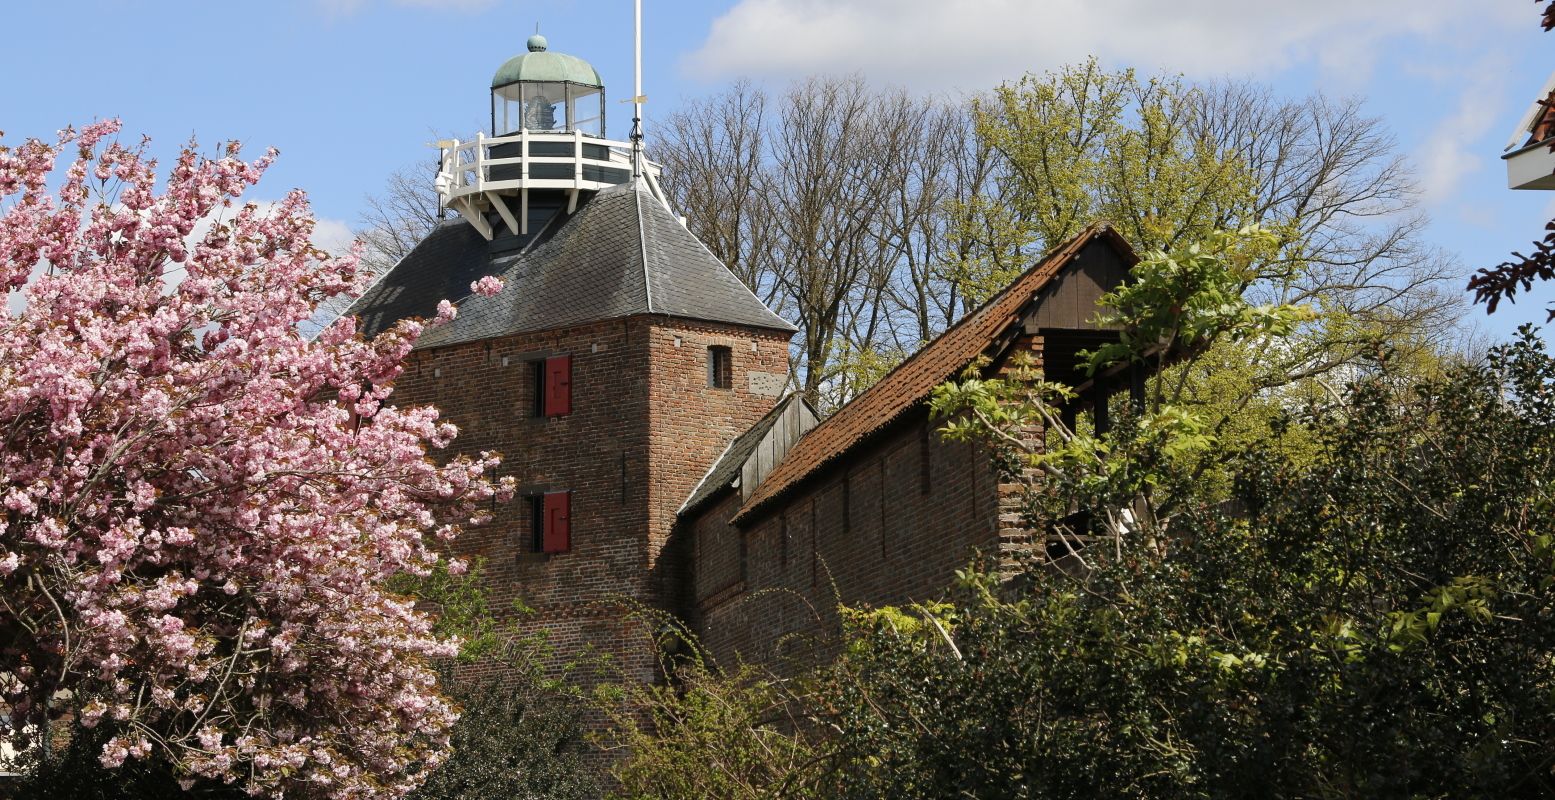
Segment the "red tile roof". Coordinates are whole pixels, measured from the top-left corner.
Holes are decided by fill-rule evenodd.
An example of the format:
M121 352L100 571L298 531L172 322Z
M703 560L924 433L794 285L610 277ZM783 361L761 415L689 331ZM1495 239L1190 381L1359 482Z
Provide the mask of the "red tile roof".
M891 371L875 385L837 411L801 439L740 508L733 520L743 523L765 506L791 491L819 469L835 460L927 398L934 387L961 371L999 339L1011 326L1020 324L1026 308L1048 284L1088 243L1100 237L1133 260L1132 249L1112 227L1098 222L1053 251L999 293Z

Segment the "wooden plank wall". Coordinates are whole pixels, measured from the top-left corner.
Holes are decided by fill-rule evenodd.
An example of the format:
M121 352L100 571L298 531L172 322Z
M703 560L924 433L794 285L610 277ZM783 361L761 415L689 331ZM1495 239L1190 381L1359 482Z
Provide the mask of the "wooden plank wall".
M803 434L816 426L818 419L807 403L796 397L784 410L768 432L758 444L752 454L742 465L740 482L742 498L748 498L763 479L771 472Z
M1103 242L1094 241L1086 247L1057 275L1040 296L1038 305L1025 321L1025 332L1033 334L1044 328L1079 330L1099 328L1091 322L1100 309L1097 304L1099 298L1127 280L1129 273L1128 266L1111 246Z

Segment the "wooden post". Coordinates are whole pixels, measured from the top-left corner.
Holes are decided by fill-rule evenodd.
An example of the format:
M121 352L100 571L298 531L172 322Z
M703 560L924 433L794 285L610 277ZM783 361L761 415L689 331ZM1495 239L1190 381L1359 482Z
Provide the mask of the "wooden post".
M521 153L520 174L520 180L524 182L528 180L528 162L530 155L529 129L521 127L520 132Z
M474 150L475 177L476 183L476 192L484 192L485 173L484 160L484 136L483 132L478 132Z

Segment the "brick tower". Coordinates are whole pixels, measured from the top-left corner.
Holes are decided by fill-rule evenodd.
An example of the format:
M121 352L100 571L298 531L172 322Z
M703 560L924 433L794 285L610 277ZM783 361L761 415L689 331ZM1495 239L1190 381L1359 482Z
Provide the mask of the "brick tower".
M441 205L458 213L440 225L349 309L369 337L404 317L431 317L442 298L458 304L458 319L425 332L399 379L393 401L402 405L433 403L462 430L454 448L459 452L498 451L505 455L501 473L517 477L521 497L496 509L492 523L467 530L454 546L461 554L484 557L496 609L520 600L537 611L524 624L547 633L563 660L589 645L610 654L628 675L651 680L656 657L640 624L626 621L618 597L677 614L685 612L690 554L671 542L677 511L720 453L775 405L787 385L787 343L795 329L763 304L675 218L657 184L657 166L641 158L640 143L604 139L604 84L588 62L549 50L538 34L525 52L502 65L491 83L491 132L444 144L437 188ZM493 297L472 295L470 283L488 275L501 277L505 287Z

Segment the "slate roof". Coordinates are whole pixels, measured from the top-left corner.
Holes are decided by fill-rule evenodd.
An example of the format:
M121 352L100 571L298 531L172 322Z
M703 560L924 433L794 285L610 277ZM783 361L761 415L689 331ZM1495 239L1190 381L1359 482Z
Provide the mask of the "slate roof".
M1109 243L1131 262L1135 259L1127 242L1109 226L1098 222L1053 251L982 306L975 310L802 437L738 510L733 520L740 524L802 483L805 479L923 402L937 385L954 376L986 351L1011 325L1020 324L1027 309L1044 288L1085 246L1098 239Z
M697 485L678 513L684 515L693 511L732 485L735 480L741 476L743 466L791 404L804 402L801 395L794 393L789 395L729 445Z
M365 335L374 335L405 316L433 317L439 299L456 301L460 311L453 322L427 329L416 345L421 349L643 314L656 314L786 331L796 330L762 303L652 196L627 184L596 194L570 217L559 213L547 226L526 238L500 237L488 243L463 219L444 222L347 312L359 315ZM505 288L492 298L471 295L469 284L484 275L499 275Z

